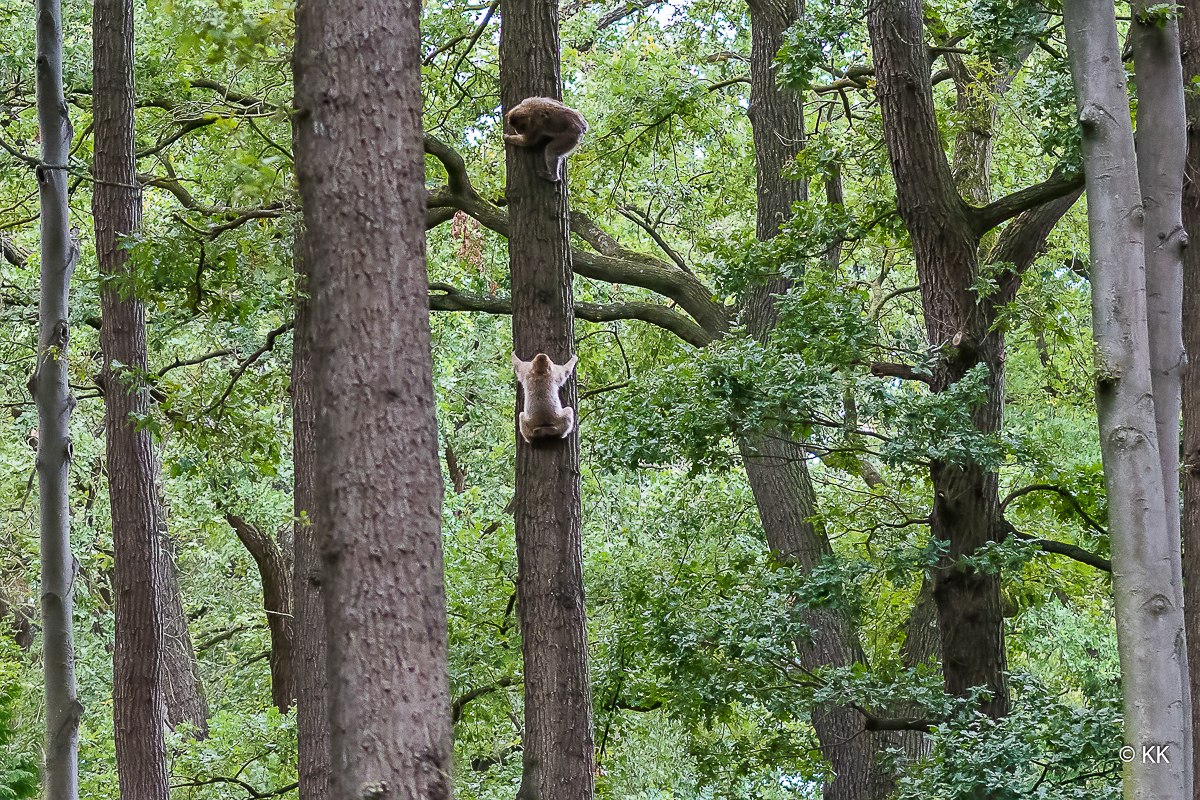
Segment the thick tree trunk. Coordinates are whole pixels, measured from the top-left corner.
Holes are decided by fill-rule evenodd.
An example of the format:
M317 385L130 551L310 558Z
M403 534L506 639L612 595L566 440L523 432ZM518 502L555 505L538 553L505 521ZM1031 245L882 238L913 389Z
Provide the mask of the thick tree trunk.
M1112 3L1107 0L1068 0L1064 5L1064 24L1083 133L1083 153L1087 183L1093 322L1096 345L1097 402L1112 540L1114 598L1124 694L1124 731L1126 743L1134 748L1135 758L1125 766L1125 797L1165 800L1190 796L1189 761L1181 756L1190 745L1183 674L1186 659L1179 573L1175 570L1179 541L1170 537L1156 424L1147 313L1143 212L1129 108ZM1176 757L1165 764L1155 755L1164 746Z
M129 274L128 252L121 247L121 239L139 230L141 219L141 196L134 153L133 6L129 0L96 0L93 16L93 106L95 147L93 201L97 256L102 277L116 279L101 284L103 322L100 337L103 359L101 382L105 394L107 461L114 547L115 642L113 688L114 730L120 790L123 797L166 800L168 794L162 673L163 624L159 611L159 511L155 486L158 468L149 430L137 430L136 419L149 413L149 394L141 377L147 369L145 307L121 279Z
M749 0L752 29L750 118L755 146L757 211L756 236L761 242L773 238L792 213L792 204L808 199L807 182L786 179L782 173L805 147L805 131L801 96L778 86L774 58L783 44L786 29L803 14L803 0ZM759 431L743 437L738 444L770 548L781 558L810 570L832 551L823 531L814 522L818 509L803 447L777 431ZM812 723L835 776L823 789L826 800L870 800L883 797L891 788L891 780L877 762L878 735L864 731L862 714L850 707L822 704L812 710ZM845 666L866 660L851 625L841 611L813 610L805 618L813 633L812 640L798 643L798 658L805 669ZM750 291L741 310L750 334L765 342L775 326L777 297L792 288L790 279L776 278Z
M319 545L320 537L315 527L315 417L311 365L311 303L308 293L305 247L306 235L300 229L295 242L296 291L291 388L293 423L294 523L293 595L294 599L295 645L293 665L297 706L299 800L327 800L330 796L330 746L325 625Z
M225 517L253 558L260 574L264 608L271 637L270 668L273 703L282 715L288 712L296 696L293 679L294 643L292 588L291 581L292 569L282 550L269 535L240 517L226 512Z
M181 723L189 723L195 728L194 737L200 739L207 738L209 709L199 675L187 617L183 607L174 558L174 548L164 525L160 533L158 549L160 586L159 599L164 632L163 667L163 691L166 725L173 730Z
M523 770L519 800L590 800L593 794L594 756L592 708L588 675L585 605L582 573L579 429L568 437L530 445L517 435L514 508L518 563L517 607L521 629L524 682ZM552 183L539 178L532 167L541 150L511 146L506 147L507 185L510 224L509 253L512 284L514 353L525 361L543 351L558 365L569 361L574 349L574 320L566 180ZM505 111L531 95L561 98L557 4L546 0L511 0L504 5L500 43L501 97ZM561 392L565 406L576 407L576 382L573 376Z
M78 728L82 707L77 698L72 618L73 602L74 558L70 550L69 469L72 450L69 432L70 415L75 403L68 384L67 365L69 283L79 253L70 231L66 172L72 132L62 88L62 42L60 0L39 0L37 10L36 93L42 164L36 170L41 206L40 232L41 256L38 359L30 386L39 411L37 464L39 482L41 586L46 721L44 789L47 800L74 800L78 795Z
M1183 539L1184 611L1190 680L1193 770L1193 793L1200 782L1200 759L1195 758L1200 749L1200 325L1194 323L1200 319L1200 243L1194 243L1183 250L1182 271L1182 316L1192 322L1181 329L1188 363L1182 374L1182 436L1183 468L1181 474L1181 490L1183 498L1182 535ZM1185 95L1187 144L1182 203L1182 224L1189 235L1200 235L1200 96L1189 92ZM1200 0L1185 0L1179 24L1183 82L1190 87L1200 75Z
M885 138L897 188L898 208L906 223L914 249L929 345L946 349L934 373L933 391L947 390L979 362L988 367L988 398L972 416L976 428L988 434L1000 430L1004 393L1002 337L990 327L995 313L971 291L977 268L978 239L944 153L936 122L920 0L884 0L870 7L868 17ZM1008 705L999 575L980 572L961 563L987 541L1004 537L998 528L998 476L977 465L937 463L930 468L935 498L931 520L932 534L949 545L948 558L934 570L934 596L937 602L947 691L960 695L981 684L988 687L990 696L982 710L995 717L1007 713ZM963 163L987 166L987 152L973 152Z
M304 208L311 286L314 407L321 410L316 419L316 526L323 536L321 549L327 637L332 792L335 797L449 799L452 787L445 592L440 530L442 490L436 428L424 237L425 197L421 126L419 4L365 4L344 0L312 0L297 7L295 56L297 171Z

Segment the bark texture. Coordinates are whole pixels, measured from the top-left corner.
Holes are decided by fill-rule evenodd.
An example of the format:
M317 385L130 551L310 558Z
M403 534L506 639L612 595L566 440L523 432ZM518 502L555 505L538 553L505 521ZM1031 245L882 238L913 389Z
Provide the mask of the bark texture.
M268 534L240 517L227 513L225 517L253 558L260 574L264 608L271 637L270 668L273 705L284 715L288 712L296 696L293 678L294 646L292 587L291 583L292 567L284 552Z
M1193 789L1200 784L1200 760L1195 759L1200 743L1200 643L1200 365L1200 326L1195 321L1200 319L1200 247L1192 245L1183 249L1182 268L1182 316L1192 323L1183 327L1182 336L1189 363L1182 373L1182 439L1183 467L1181 472L1184 597L1184 611L1190 678L1193 772ZM1185 95L1186 113L1186 152L1182 204L1182 223L1185 230L1193 235L1200 231L1200 96L1190 93ZM1185 0L1179 24L1182 72L1185 85L1193 85L1193 80L1200 76L1200 0Z
M158 545L160 589L158 598L161 605L159 612L162 619L164 632L163 659L163 692L166 724L172 730L185 721L193 726L195 739L207 739L209 709L200 678L187 618L182 601L174 558L174 548L164 525L160 533Z
M807 182L787 179L782 174L804 148L805 134L801 96L778 86L774 57L783 45L785 30L803 14L803 0L751 0L749 4L752 29L750 119L755 147L757 212L756 237L763 242L777 235L782 224L792 216L792 204L808 199ZM818 512L804 447L777 430L756 431L741 438L739 448L769 546L782 559L811 569L833 552L822 528L815 522ZM862 714L850 707L821 704L812 710L812 723L835 776L823 789L826 800L867 800L884 797L891 787L890 778L876 760L879 735L864 731ZM866 660L845 614L835 610L813 610L805 618L812 632L811 640L797 643L797 656L805 669L813 670L825 666L839 667ZM791 289L792 281L781 276L751 290L740 311L750 334L762 341L768 340L777 320L777 297Z
M39 484L42 626L43 632L46 737L43 785L47 800L74 800L78 795L78 729L82 707L77 698L72 618L73 602L74 559L70 548L69 471L72 449L69 433L69 419L75 402L68 385L67 366L69 283L79 252L70 232L66 169L67 162L73 133L62 88L62 49L61 6L59 0L39 0L37 7L36 99L43 165L35 170L40 194L40 226L41 256L38 359L30 385L38 410L38 449L36 462Z
M1064 5L1064 25L1080 117L1087 184L1093 320L1100 438L1108 496L1119 656L1123 675L1125 740L1139 754L1146 748L1168 747L1179 755L1190 745L1184 674L1186 661L1179 573L1174 570L1179 541L1170 539L1156 424L1147 315L1143 210L1129 108L1112 3L1107 0L1068 0ZM1136 757L1125 766L1125 797L1163 800L1190 796L1191 773L1185 757L1168 764Z
M329 758L330 754L325 622L322 589L322 569L319 547L320 536L315 525L315 420L311 363L311 303L307 278L304 232L298 231L295 258L297 287L291 384L293 424L294 524L294 553L293 576L295 643L293 667L297 702L299 800L326 800L330 795Z
M134 150L133 9L131 0L96 0L93 16L94 217L97 255L101 276L115 280L102 283L101 302L103 321L100 337L104 365L100 377L105 396L106 456L113 530L115 629L113 696L115 746L121 796L141 800L166 800L168 793L165 733L165 707L162 690L163 626L160 610L159 506L155 487L158 465L149 430L137 430L136 419L149 413L149 395L140 376L147 370L145 305L128 290L129 258L120 241L141 227L141 191L137 180Z
M868 18L885 137L897 189L898 207L909 231L916 261L929 345L944 348L930 384L934 391L945 391L979 363L988 365L988 398L972 416L975 427L986 434L999 431L1003 406L1003 342L999 332L990 329L993 317L970 289L977 272L978 235L945 155L936 122L920 0L885 0L870 7ZM989 540L998 539L998 475L977 464L935 463L930 470L935 494L931 523L932 534L949 545L948 558L934 570L933 586L942 637L943 667L947 690L961 696L974 686L987 685L991 697L982 708L993 717L1007 713L1008 699L999 576L969 569L960 562ZM977 149L962 161L986 166L990 158Z
M520 800L590 800L594 790L594 746L582 570L579 429L565 439L538 441L531 445L517 435L514 508L518 563L517 606L521 631L524 683L524 725ZM573 283L566 180L551 183L538 177L533 168L540 149L506 146L507 196L511 226L509 253L513 301L513 344L516 355L526 362L542 351L558 364L567 363L574 351ZM501 100L506 111L530 95L561 99L557 5L543 0L512 0L504 5L500 40ZM577 407L577 382L573 374L562 393L564 406ZM522 411L523 398L518 398L516 412Z
M316 468L316 524L320 533L327 637L332 795L349 798L450 798L452 785L445 593L440 532L442 488L437 443L425 262L425 199L421 128L419 4L364 4L342 0L314 0L298 6L295 56L297 171L303 201L311 283L315 443L322 456Z

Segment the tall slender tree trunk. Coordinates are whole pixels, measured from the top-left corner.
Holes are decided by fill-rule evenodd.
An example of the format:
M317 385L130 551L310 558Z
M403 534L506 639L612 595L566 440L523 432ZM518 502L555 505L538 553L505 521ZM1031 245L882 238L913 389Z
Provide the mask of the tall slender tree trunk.
M67 380L68 310L70 280L79 250L70 233L66 171L73 132L63 94L61 8L59 0L39 0L37 10L36 94L42 162L36 170L41 206L40 232L41 257L38 359L30 385L39 414L37 468L39 478L41 585L46 720L44 789L48 800L74 800L78 794L78 728L82 707L77 698L74 667L75 657L72 626L74 559L70 549L69 470L72 450L69 429L70 415L75 403Z
M332 792L341 798L450 798L452 788L446 609L441 542L442 485L438 458L424 237L425 197L421 124L419 4L364 4L347 0L311 0L298 6L295 56L297 171L304 208L311 286L315 443L323 456L316 466L316 524L323 537L321 549L327 637Z
M803 0L749 0L752 29L750 118L755 146L757 199L756 236L762 242L777 236L781 225L792 216L792 205L808 198L807 182L784 178L783 172L804 148L805 131L801 96L778 86L774 58L783 44L785 30L804 13ZM739 439L739 448L770 548L781 558L810 570L833 552L823 530L814 521L818 512L804 448L777 430L756 431ZM851 707L822 704L812 710L812 723L835 776L823 790L826 800L870 800L885 796L892 782L877 760L878 735L864 731L862 715ZM866 660L844 612L833 610L813 610L805 618L813 633L811 642L798 643L798 658L806 669L845 666ZM790 279L776 278L750 292L741 310L751 336L766 341L776 325L778 296L792 288Z
M1113 5L1109 0L1068 0L1064 5L1064 24L1083 134L1083 154L1087 184L1093 320L1101 449L1104 463L1112 543L1114 600L1124 696L1124 731L1126 743L1134 748L1135 758L1125 765L1125 797L1163 800L1190 797L1191 774L1185 749L1191 747L1184 675L1186 660L1179 574L1176 569L1179 541L1169 536L1175 525L1169 522L1157 431L1146 289L1143 205ZM1177 756L1169 763L1142 755L1165 747ZM1164 122L1182 127L1182 119Z
M1188 240L1182 224L1182 189L1187 140L1178 19L1158 20L1147 16L1149 2L1133 2L1130 35L1138 94L1136 147L1139 184L1144 214L1146 295L1151 375L1167 525L1164 535L1170 543L1175 608L1183 608L1180 496L1181 375L1185 361L1182 337L1182 257ZM1183 717L1187 728L1183 752L1189 796L1192 770L1191 717L1189 712ZM1179 651L1185 709L1192 707L1186 647Z
M1183 249L1182 272L1182 317L1192 322L1181 329L1188 363L1182 374L1182 438L1183 468L1181 472L1184 597L1184 611L1190 678L1193 772L1193 793L1200 782L1200 759L1195 758L1200 749L1200 325L1194 324L1200 317L1200 241ZM1187 144L1182 203L1182 221L1184 229L1192 236L1200 236L1200 98L1193 92L1185 95ZM1200 0L1185 0L1179 23L1183 81L1189 87L1200 75Z
M149 413L149 393L144 385L147 360L144 304L129 289L129 253L121 245L122 239L137 231L141 222L141 191L137 181L134 143L133 8L131 0L95 0L93 17L93 73L94 163L93 212L101 285L102 327L100 337L104 360L101 377L106 403L105 430L114 548L115 641L113 686L114 732L121 797L145 800L168 797L162 670L163 622L159 613L160 559L158 555L159 513L155 484L158 468L149 430L137 428L136 419Z
M295 633L294 674L297 706L299 800L326 800L330 795L330 746L325 624L322 591L322 571L319 547L320 536L315 526L315 413L311 364L311 306L305 250L306 236L302 228L296 233L295 246L296 295L291 388L293 422L294 532L293 592Z
M588 663L582 562L579 430L564 439L530 445L517 435L514 508L518 563L517 605L521 631L524 683L523 774L518 796L522 800L590 800L594 790L594 739ZM509 145L506 149L507 178L506 191L510 218L509 259L512 282L514 352L525 361L543 351L558 365L568 361L574 350L573 275L569 244L567 180L551 183L534 174L534 160L542 151ZM507 111L529 96L561 97L557 4L548 0L508 0L503 9L500 49L502 105ZM563 390L563 403L574 408L578 397L574 377Z

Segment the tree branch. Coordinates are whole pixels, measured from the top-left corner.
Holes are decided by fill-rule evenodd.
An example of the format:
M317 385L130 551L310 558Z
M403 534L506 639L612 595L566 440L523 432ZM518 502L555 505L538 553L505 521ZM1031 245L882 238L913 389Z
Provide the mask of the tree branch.
M171 785L171 789L178 788L207 786L220 783L237 785L247 792L249 797L255 800L283 795L298 788L298 781L271 791L261 792L248 783L238 778L222 776L213 776L208 779L191 781Z
M503 676L493 683L472 689L454 700L452 704L452 724L456 724L460 720L463 710L467 703L498 690L512 686L518 679L511 676Z
M269 332L263 345L254 353L243 360L235 371L228 386L219 400L204 411L210 413L215 410L222 407L232 391L236 383L244 373L248 367L264 354L272 349L278 335L292 329L294 325L294 319Z
M624 248L585 215L572 211L571 230L600 252L594 253L575 247L570 248L575 273L586 278L648 289L673 300L697 322L707 335L706 343L727 330L729 323L728 315L723 305L713 300L713 292L696 277L665 261ZM435 137L426 134L424 150L439 160L447 171L448 183L428 194L429 210L451 208L464 211L492 231L508 237L508 217L501 208L481 197L472 187L461 155Z
M1080 547L1066 543L1039 538L1017 530L1006 520L1002 520L1002 525L1005 531L1016 538L1034 544L1045 552L1062 555L1105 572L1112 573L1112 562Z
M933 387L933 375L916 371L912 366L900 363L886 362L871 362L870 367L871 374L876 377L891 377L922 382Z
M981 208L969 207L969 212L976 234L981 235L1004 222L1024 212L1082 189L1084 182L1084 175L1082 171L1067 175L1061 167L1056 167L1049 178L1043 182L1008 195Z
M1076 497L1063 487L1051 484L1032 484L1013 491L1007 495L1000 505L999 510L1002 515L1009 504L1018 498L1036 491L1043 491L1057 493L1067 501L1073 509L1087 524L1091 529L1103 537L1107 537L1108 533L1099 523L1084 510Z
M168 372L177 368L188 366L196 365L212 359L233 354L234 351L229 349L220 349L192 359L180 360L179 359L161 369L156 375L150 377L151 382L158 382Z
M631 302L607 304L598 304L575 301L575 317L592 322L603 322L619 320L641 320L665 329L698 348L706 346L713 338L690 318L665 306L649 302ZM511 315L511 299L503 297L492 297L463 293L448 284L435 283L430 285L430 311L480 312L498 315Z

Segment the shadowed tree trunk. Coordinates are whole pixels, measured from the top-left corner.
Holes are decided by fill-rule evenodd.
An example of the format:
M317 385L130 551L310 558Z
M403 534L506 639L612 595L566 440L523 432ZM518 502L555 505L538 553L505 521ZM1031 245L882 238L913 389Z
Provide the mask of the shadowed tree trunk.
M1176 508L1168 510L1157 428L1152 353L1162 320L1152 327L1148 321L1147 290L1172 291L1152 282L1148 249L1178 246L1177 231L1161 231L1161 218L1151 230L1152 244L1146 248L1144 222L1157 218L1142 206L1164 202L1168 192L1155 191L1144 199L1139 181L1143 157L1151 186L1162 179L1156 151L1167 142L1151 138L1158 125L1142 130L1136 156L1113 4L1108 0L1068 0L1064 5L1064 25L1080 117L1087 188L1097 402L1111 532L1113 590L1124 699L1124 738L1137 754L1167 746L1176 757L1168 763L1138 756L1124 766L1125 797L1166 800L1191 796L1190 715L1183 706L1187 698L1181 576L1177 570L1179 542L1174 536ZM1183 132L1182 86L1161 73L1154 82L1141 79L1139 104L1148 102L1165 118L1157 122ZM1144 57L1170 59L1170 25L1158 33L1141 32L1160 39ZM1166 296L1154 304L1156 313L1169 314Z
M756 236L761 242L776 237L783 222L791 217L793 203L807 199L807 182L785 179L782 173L803 149L805 136L801 97L778 86L774 61L788 27L803 13L803 0L752 0L749 4L752 28L750 118L754 138L757 185ZM817 516L816 497L807 466L808 455L802 445L773 429L742 436L738 444L769 546L781 558L810 570L832 551L823 529L814 521ZM823 790L826 800L871 800L884 797L891 787L890 779L875 759L879 735L864 730L862 715L851 707L822 704L812 710L812 723L835 776ZM811 610L806 616L813 640L797 643L797 657L806 670L866 661L851 626L841 610ZM765 342L776 325L776 298L792 287L790 279L776 278L750 292L741 310L750 334Z
M566 438L528 444L517 434L514 507L518 563L517 606L521 630L524 683L523 769L519 800L590 800L593 794L594 747L582 573L579 429ZM535 176L534 163L542 149L506 146L506 195L513 227L508 244L513 298L513 345L515 354L526 362L542 351L557 364L568 362L574 350L573 276L570 252L566 179L552 183ZM544 0L510 0L504 5L500 43L501 97L505 111L532 95L561 99L557 4ZM564 406L576 407L576 380L572 377L562 391ZM518 397L517 414L524 407Z
M328 688L326 670L326 639L318 533L315 527L315 420L311 365L311 303L308 293L305 247L306 236L302 229L296 233L294 256L297 286L291 384L293 423L294 529L293 595L294 601L295 644L293 665L297 706L299 800L325 800L330 796Z
M144 385L147 360L144 304L129 290L129 255L120 242L141 227L141 201L134 152L133 11L131 0L96 0L93 16L94 216L99 273L107 279L101 286L103 368L99 379L104 390L107 467L113 530L115 630L113 690L114 736L121 796L143 800L166 800L168 794L162 673L163 626L160 611L159 510L155 485L158 469L149 429L137 429L136 419L150 413L150 399Z
M240 517L226 512L225 517L253 558L260 573L264 608L271 637L270 668L273 703L282 715L287 713L296 695L293 680L294 640L292 609L292 567L283 551L269 535Z
M424 237L425 197L421 126L419 4L363 4L346 0L313 0L296 7L296 169L303 202L312 307L312 367L316 449L322 455L315 467L315 521L320 534L328 661L331 794L341 798L449 800L452 788L446 609L440 529L442 489L437 443Z
M960 94L959 109L974 121L956 141L954 170L946 158L935 116L928 49L925 44L921 0L883 0L870 6L867 17L886 143L897 190L898 209L906 224L914 251L929 346L941 352L930 386L935 393L947 390L979 364L986 367L986 397L971 416L975 429L987 435L1001 430L1004 399L1004 341L995 323L999 312L1017 293L1023 273L1037 256L1054 224L1078 197L1079 179L1056 174L1040 186L989 204L988 170L991 159L990 129L995 115L993 93L1002 91L1012 76L1000 73L989 86L978 86L958 61L951 62ZM936 462L931 466L934 500L930 526L934 536L948 545L948 555L933 572L933 595L937 605L945 682L948 691L959 696L982 684L990 690L982 709L991 716L1005 715L1009 705L999 574L980 572L962 562L987 542L1005 538L999 511L998 474L970 460L960 463ZM979 263L1012 263L997 279L997 292L983 299L972 289L979 275ZM986 254L979 254L982 236L1023 209L1027 209L1003 230Z
M1182 534L1183 538L1184 610L1190 680L1193 770L1193 788L1200 785L1200 762L1195 758L1200 746L1200 326L1195 321L1200 319L1200 243L1194 243L1183 250L1182 275L1183 286L1182 317L1192 323L1182 327L1182 333L1188 364L1182 375L1182 436L1183 468L1181 474L1181 490L1183 498ZM1191 91L1185 95L1187 140L1182 205L1182 221L1184 230L1193 236L1200 236L1200 96ZM1200 75L1200 0L1185 0L1179 23L1183 81L1189 87Z
M37 405L39 424L36 462L39 484L41 591L45 701L45 769L43 785L47 800L74 800L78 795L78 729L82 707L77 698L72 618L75 565L70 547L69 468L72 450L69 432L70 415L75 403L68 384L67 365L69 284L79 251L70 233L66 168L73 133L63 93L61 8L59 0L39 0L37 7L36 97L42 162L35 171L40 195L40 239L41 255L38 359L29 386Z
M209 710L199 675L187 617L183 607L174 558L174 549L165 525L160 532L158 549L160 587L159 598L164 635L163 656L163 689L166 725L173 730L184 721L195 727L195 738L207 739Z

